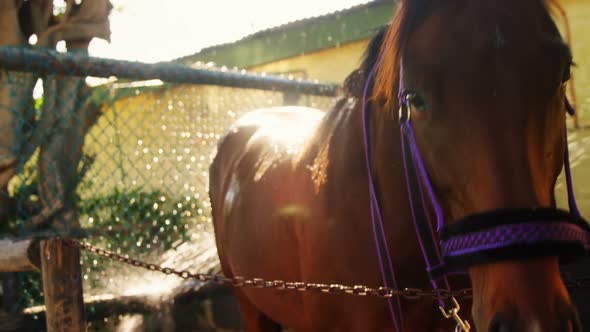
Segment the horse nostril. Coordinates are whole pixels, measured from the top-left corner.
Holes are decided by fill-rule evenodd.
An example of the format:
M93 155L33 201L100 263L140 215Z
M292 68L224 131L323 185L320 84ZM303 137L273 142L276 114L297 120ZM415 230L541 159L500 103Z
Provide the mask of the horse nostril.
M515 325L514 321L501 314L496 314L491 321L489 325L488 332L516 332Z

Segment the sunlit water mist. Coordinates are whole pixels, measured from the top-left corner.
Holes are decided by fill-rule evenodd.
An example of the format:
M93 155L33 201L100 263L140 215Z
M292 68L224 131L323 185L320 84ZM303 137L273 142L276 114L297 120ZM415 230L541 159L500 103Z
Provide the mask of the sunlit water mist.
M166 275L157 271L149 271L143 268L123 265L117 262L109 267L105 274L109 276L103 287L88 289L88 296L92 297L97 295L118 297L125 296L141 296L152 301L169 298L181 284L184 280L174 275ZM185 242L157 257L152 256L142 257L143 261L155 263L161 266L173 268L177 270L186 270L192 273L218 272L218 258L213 233L208 227L193 234L191 242Z
M140 328L143 323L143 316L141 315L127 315L122 317L118 326L117 327L116 332L132 332L136 331Z

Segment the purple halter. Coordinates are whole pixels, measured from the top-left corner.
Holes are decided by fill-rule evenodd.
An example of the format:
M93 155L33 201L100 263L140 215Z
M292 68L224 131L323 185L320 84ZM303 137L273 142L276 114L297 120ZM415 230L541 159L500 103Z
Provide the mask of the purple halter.
M565 159L564 164L570 212L551 208L500 209L469 216L450 225L445 225L441 206L438 202L417 145L410 117L411 98L403 86L403 70L400 68L400 85L398 97L400 107L399 116L403 162L413 221L431 284L434 289L450 289L447 275L455 273L465 273L468 267L488 262L537 256L558 255L564 260L573 257L586 255L590 249L590 227L582 218L576 204L573 188L566 134ZM386 287L398 287L384 228L371 168L368 139L369 123L367 119L370 115L366 107L366 98L375 67L373 67L367 78L363 96L362 115L366 156L366 166L368 174L371 218L382 278ZM396 303L388 302L395 329L400 332L403 325L399 297ZM439 242L435 235L426 205L426 196L436 216L436 230L439 235ZM574 110L566 99L566 108L569 114L573 114ZM438 299L441 308L447 307L442 299Z

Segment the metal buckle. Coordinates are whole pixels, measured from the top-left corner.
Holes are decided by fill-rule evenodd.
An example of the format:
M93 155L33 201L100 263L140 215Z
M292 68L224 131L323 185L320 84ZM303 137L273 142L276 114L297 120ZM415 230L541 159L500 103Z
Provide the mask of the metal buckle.
M416 94L412 93L403 93L406 95L403 95L400 99L400 104L398 112L399 117L399 121L400 123L407 122L411 120L411 105L412 101ZM404 101L405 103L405 113L404 110Z
M460 306L458 302L455 297L452 297L452 302L453 300L454 307L448 310L439 305L439 308L444 317L448 319L453 318L457 324L454 332L469 332L471 327L467 320L464 320L459 316Z

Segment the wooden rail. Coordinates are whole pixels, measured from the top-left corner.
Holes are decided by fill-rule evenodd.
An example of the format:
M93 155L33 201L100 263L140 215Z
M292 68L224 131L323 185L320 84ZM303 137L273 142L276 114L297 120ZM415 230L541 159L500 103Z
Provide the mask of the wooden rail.
M17 272L35 270L40 268L40 261L39 242L38 240L30 239L16 240L16 239L5 238L0 240L0 272Z

